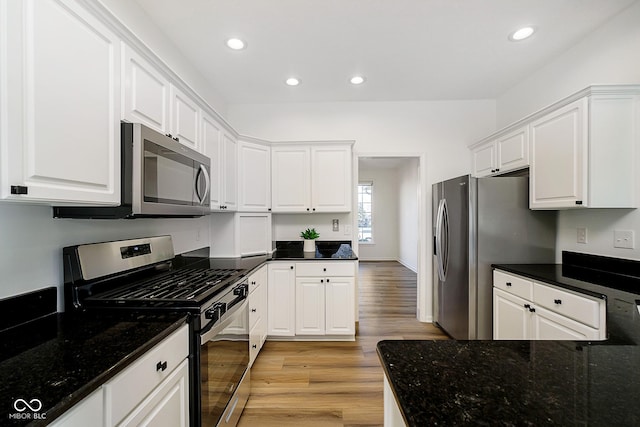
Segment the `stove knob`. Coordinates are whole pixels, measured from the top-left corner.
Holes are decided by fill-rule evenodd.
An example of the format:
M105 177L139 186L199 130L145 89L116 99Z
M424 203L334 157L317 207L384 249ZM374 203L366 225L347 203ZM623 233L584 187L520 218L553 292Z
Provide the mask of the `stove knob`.
M233 294L237 296L246 297L247 295L247 290L248 286L245 284L240 284L242 285L238 285L233 291Z

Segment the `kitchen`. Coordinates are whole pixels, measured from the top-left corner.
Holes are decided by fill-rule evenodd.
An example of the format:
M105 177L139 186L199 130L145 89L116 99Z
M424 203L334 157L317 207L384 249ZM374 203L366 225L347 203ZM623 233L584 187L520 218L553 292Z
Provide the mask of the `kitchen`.
M470 155L468 145L521 118L593 83L630 84L640 82L640 67L637 62L639 6L637 2L620 2L628 6L600 27L573 40L572 46L541 63L533 64L532 72L523 71L496 96L470 100L466 98L427 100L374 101L301 103L237 103L226 105L221 96L159 27L148 18L144 9L128 2L109 1L104 3L180 76L184 79L241 133L272 141L356 139L355 152L392 156L405 153L426 153L423 181L426 200L430 199L430 184L470 172ZM178 219L119 221L115 223L85 220L53 220L50 207L3 202L0 211L2 218L2 298L49 286L61 286L63 277L59 254L62 247L82 243L171 234L177 254L205 246L209 240L210 224L206 217L187 221ZM636 210L584 210L561 211L559 216L556 258L559 263L562 249L625 258L640 259L639 249L614 249L612 243L614 229L638 230L640 221ZM424 321L432 321L430 285L431 265L429 257L420 257L420 318ZM431 213L425 206L420 235L430 235ZM288 227L278 227L273 232L287 241L298 237ZM576 243L576 227L588 229L587 244ZM422 239L418 253L431 253L430 239ZM331 215L322 214L316 226L329 228ZM2 174L7 172L7 155L2 152ZM12 116L5 103L1 103L2 114ZM347 215L340 221L343 227L349 220ZM246 53L250 52L254 41L250 41ZM301 89L308 83L304 77Z

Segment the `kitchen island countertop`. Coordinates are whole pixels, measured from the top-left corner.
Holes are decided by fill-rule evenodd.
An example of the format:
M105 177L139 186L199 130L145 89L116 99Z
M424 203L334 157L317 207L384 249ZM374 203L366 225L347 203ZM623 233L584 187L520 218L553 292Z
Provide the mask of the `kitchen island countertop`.
M640 426L640 346L597 344L565 341L382 341L378 343L377 351L397 403L407 425L411 427L434 425L513 425L532 426L547 425L570 426Z

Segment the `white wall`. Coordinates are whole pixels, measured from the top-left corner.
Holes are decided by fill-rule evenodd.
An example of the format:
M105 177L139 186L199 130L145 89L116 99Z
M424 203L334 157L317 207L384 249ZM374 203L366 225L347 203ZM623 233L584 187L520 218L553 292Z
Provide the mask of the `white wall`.
M635 2L632 6L624 11L557 58L540 69L497 99L497 123L501 127L540 109L558 100L591 84L640 84L640 2ZM562 250L567 250L633 259L640 259L640 210L591 209L587 210L562 211L559 216L556 259L560 262ZM636 249L613 249L613 233L614 229L634 230L636 237ZM588 231L588 244L576 244L576 227L586 227Z
M399 197L397 175L396 169L392 168L377 167L374 159L367 167L359 166L359 181L366 181L373 182L372 216L373 224L373 244L360 243L358 247L358 257L362 260L398 260L398 250L399 232L398 225Z
M208 218L109 220L53 219L51 207L11 203L0 203L0 298L6 297L50 286L59 286L61 296L63 281L62 248L70 245L171 234L175 251L179 253L207 246L209 241L209 227Z
M318 240L323 241L352 241L354 235L351 226L352 221L351 214L345 213L313 213L309 214L272 214L273 226L273 231L272 236L273 240L288 241L302 240L300 236L301 232L308 228L315 228L320 235ZM334 232L332 226L332 219L339 219L339 232Z
M399 234L400 238L399 247L399 255L398 259L401 263L414 271L417 271L418 265L418 236L416 232L418 228L418 199L419 177L419 159L412 158L407 161L407 165L398 170L399 208Z
M174 44L148 17L144 11L135 1L125 0L100 0L124 25L140 39L157 55L168 65L170 69L174 72L202 97L218 114L225 115L227 111L227 102L204 76L190 64Z
M256 136L269 140L355 140L354 151L361 154L389 155L408 154L425 158L420 179L426 188L424 194L418 194L424 217L419 219L423 250L418 253L419 275L420 282L418 316L422 321L430 321L432 317L432 279L430 258L426 254L431 253L431 185L438 181L468 173L470 168L470 157L467 145L491 133L495 128L495 103L492 99L471 101L385 102L304 103L280 104L228 105L228 121L242 134Z

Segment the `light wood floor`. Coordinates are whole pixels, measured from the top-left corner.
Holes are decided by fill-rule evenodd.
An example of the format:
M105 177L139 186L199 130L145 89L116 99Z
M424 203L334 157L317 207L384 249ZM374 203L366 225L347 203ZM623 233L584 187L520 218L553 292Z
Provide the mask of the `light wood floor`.
M385 339L448 339L437 327L416 321L416 274L396 262L360 262L359 287L360 319L356 342L287 342L267 341L253 366L251 373L251 394L239 423L240 427L268 427L383 426L383 373L376 351L376 342Z

